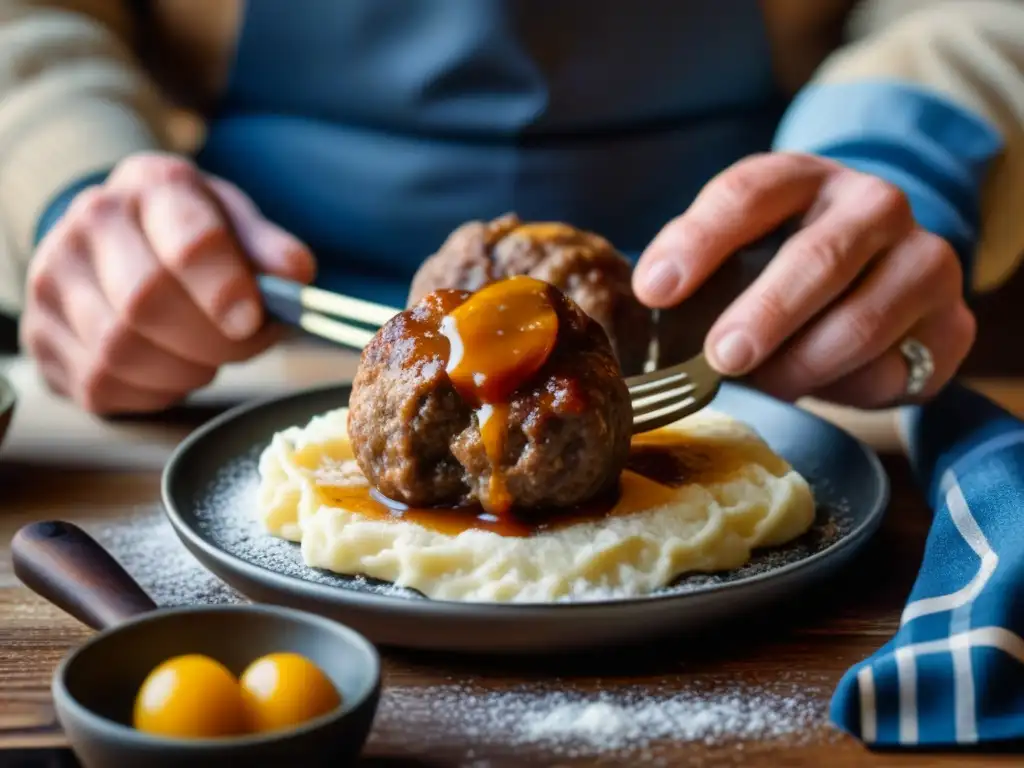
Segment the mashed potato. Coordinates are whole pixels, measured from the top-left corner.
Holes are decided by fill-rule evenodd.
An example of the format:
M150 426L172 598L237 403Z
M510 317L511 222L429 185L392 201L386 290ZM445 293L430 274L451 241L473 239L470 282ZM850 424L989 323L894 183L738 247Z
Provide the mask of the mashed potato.
M805 533L814 519L814 502L808 483L745 425L725 415L706 410L651 435L634 438L634 446L671 443L683 459L685 481L669 486L628 469L622 474L620 497L607 516L543 528L524 536L507 536L485 529L450 530L405 517L362 513L358 504L346 504L339 489L355 492L367 484L351 457L346 435L347 409L337 409L275 435L259 460L258 516L269 534L299 542L306 565L342 574L367 576L416 590L430 598L463 601L530 602L619 598L643 595L669 585L684 573L731 570L746 563L756 548L781 545Z

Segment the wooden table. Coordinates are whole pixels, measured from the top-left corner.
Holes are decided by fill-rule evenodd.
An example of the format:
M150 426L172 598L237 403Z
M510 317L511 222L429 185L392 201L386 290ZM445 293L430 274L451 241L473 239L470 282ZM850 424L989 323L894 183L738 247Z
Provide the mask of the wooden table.
M895 454L885 458L893 483L892 504L883 527L863 557L838 578L798 605L746 623L729 639L717 635L704 644L678 644L636 652L621 651L609 658L577 657L570 661L516 662L385 653L385 696L364 764L441 766L568 765L637 765L643 760L666 766L893 766L1021 764L1019 755L979 755L873 754L828 726L826 716L829 696L844 670L879 647L895 630L901 607L913 581L929 523L929 513L911 481L905 460ZM47 690L54 666L66 651L90 635L87 629L22 588L12 576L6 546L18 526L44 517L71 520L93 531L130 517L155 520L160 514L156 471L59 470L8 461L0 464L3 507L0 516L0 750L63 746L64 742ZM583 695L626 688L697 696L697 691L712 703L719 691L738 690L755 699L773 691L796 693L808 724L797 731L740 738L724 733L702 734L698 741L662 740L646 746L643 753L574 754L562 747L510 738L508 718L489 717L482 708L506 706L534 690L563 690ZM1012 409L1024 414L1024 383L1012 382L981 387ZM457 707L476 712L470 723L460 722ZM37 766L74 764L39 761ZM35 753L18 752L20 760Z

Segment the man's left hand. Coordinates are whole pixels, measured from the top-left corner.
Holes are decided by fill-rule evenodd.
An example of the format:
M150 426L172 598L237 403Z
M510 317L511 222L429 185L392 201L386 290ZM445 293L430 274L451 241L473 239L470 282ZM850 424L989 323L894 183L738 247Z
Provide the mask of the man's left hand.
M721 315L706 337L705 350L711 364L724 375L748 377L753 385L787 401L806 395L863 408L876 408L933 396L954 374L970 350L975 337L975 321L963 298L963 274L956 254L946 241L917 227L905 195L894 185L826 159L807 155L772 153L743 159L710 181L687 211L667 224L646 249L634 273L634 289L639 299L650 307L671 307L687 299L732 254L796 217L802 227L786 242L760 276ZM936 369L918 398L907 398L908 364L898 347L909 337L930 349Z

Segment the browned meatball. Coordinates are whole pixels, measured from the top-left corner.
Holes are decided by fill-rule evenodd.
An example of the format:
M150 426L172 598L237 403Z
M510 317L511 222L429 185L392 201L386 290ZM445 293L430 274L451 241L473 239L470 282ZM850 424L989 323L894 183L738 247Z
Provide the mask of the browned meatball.
M444 288L474 291L491 281L514 275L528 275L552 284L570 296L583 311L600 324L607 334L625 375L640 373L647 359L652 330L651 312L638 302L631 290L631 265L604 237L560 223L522 223L515 214L508 214L490 222L474 221L462 225L449 236L437 252L426 260L412 281L408 304L413 305L429 292Z
M351 394L348 429L357 462L370 483L385 497L415 507L464 506L486 499L491 478L491 460L485 451L475 405L461 398L446 373L450 345L440 330L442 319L471 296L467 291L444 290L431 293L387 323L364 350ZM499 468L514 510L521 512L570 507L597 495L616 483L629 452L632 416L629 395L605 333L572 300L550 285L543 285L558 322L554 346L539 369L507 397L507 434Z

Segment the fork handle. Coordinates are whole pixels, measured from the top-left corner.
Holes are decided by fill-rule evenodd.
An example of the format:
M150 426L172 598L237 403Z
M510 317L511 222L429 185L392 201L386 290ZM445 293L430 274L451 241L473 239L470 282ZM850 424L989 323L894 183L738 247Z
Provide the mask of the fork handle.
M304 311L301 298L302 284L270 275L257 275L256 280L266 311L276 319L292 326L301 327L301 317Z
M657 368L662 369L686 361L702 350L705 337L715 322L735 299L757 278L785 242L796 230L796 223L788 222L765 237L740 249L726 260L691 297L677 306L659 311L657 328L658 340Z

